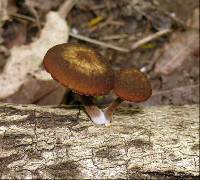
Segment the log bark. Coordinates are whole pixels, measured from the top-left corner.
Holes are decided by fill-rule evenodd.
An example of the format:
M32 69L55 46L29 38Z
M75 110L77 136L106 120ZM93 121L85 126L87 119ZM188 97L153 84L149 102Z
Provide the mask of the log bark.
M1 179L13 178L24 179L26 178L31 179L36 178L40 179L53 178L81 179L85 178L96 179L119 178L128 179L128 178L143 179L169 179L173 178L188 179L198 179L199 175L199 110L198 105L186 106L168 106L150 107L131 109L120 109L115 113L113 121L110 126L95 126L89 119L82 110L75 109L71 109L51 107L41 107L33 105L0 104L0 175Z

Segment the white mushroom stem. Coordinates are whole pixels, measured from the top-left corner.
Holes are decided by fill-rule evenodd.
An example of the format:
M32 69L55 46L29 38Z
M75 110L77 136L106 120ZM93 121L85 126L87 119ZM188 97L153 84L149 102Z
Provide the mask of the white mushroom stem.
M118 107L123 101L119 96L118 98L117 98L105 109L104 113L107 120L107 121L111 122L112 120L113 113L115 112Z
M85 110L88 115L93 122L98 125L109 124L110 122L105 116L101 109L100 109L95 105L94 104L91 99L91 97L87 96L85 96L81 95L80 98L81 96L81 100L84 105Z

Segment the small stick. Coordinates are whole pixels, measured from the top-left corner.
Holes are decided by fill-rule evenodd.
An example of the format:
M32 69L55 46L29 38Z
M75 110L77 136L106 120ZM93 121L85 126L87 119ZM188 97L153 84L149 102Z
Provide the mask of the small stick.
M13 17L22 19L36 23L38 23L35 21L37 20L33 18L22 14L16 13L10 13L9 15L13 16Z
M106 36L102 37L103 40L114 40L126 38L128 37L128 34L116 34L118 35L114 35Z
M158 3L155 1L153 1L153 3L157 10L161 12L165 15L166 15L171 19L174 21L180 26L184 29L186 29L187 26L185 22L184 24L184 21L175 16L171 15L173 14L169 12L165 9L161 7L160 3Z
M131 46L131 50L135 50L136 49L142 45L143 45L153 40L157 39L162 36L171 32L173 30L169 29L165 29L163 30L162 30L156 33L142 39L136 42Z
M83 41L89 42L94 44L99 45L103 47L109 48L122 52L126 52L126 53L130 51L129 49L123 48L110 44L96 40L82 35L75 34L71 32L69 34L70 36Z
M36 23L39 29L41 30L41 25L38 13L37 12L35 9L34 3L31 1L26 1L26 3L25 3L31 13L35 18L36 19Z
M58 11L58 12L63 19L65 19L70 11L74 6L77 2L77 0L66 0L61 6Z
M186 29L187 25L180 19L177 17L172 15L172 14L165 10L160 8L159 10L162 12L174 21L180 26L184 29Z

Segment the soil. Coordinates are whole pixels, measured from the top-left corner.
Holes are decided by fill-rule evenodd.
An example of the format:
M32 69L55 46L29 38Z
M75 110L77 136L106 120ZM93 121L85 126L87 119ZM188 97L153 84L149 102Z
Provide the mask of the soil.
M118 1L104 0L80 0L70 12L66 20L67 20L72 32L76 32L88 37L121 47L130 48L133 43L158 31L168 28L172 29L174 33L181 31L188 31L182 25L193 16L194 10L199 7L199 0L188 0L183 2L183 0L174 0L173 2L166 0L152 0L148 1L142 0L122 0ZM199 54L188 56L186 59L176 70L169 74L158 74L154 71L158 58L155 58L157 53L167 49L164 47L169 43L171 34L168 34L146 44L132 51L125 53L81 41L71 37L69 42L80 42L85 43L95 48L106 57L111 64L114 70L118 70L125 67L135 66L145 73L151 81L153 92L153 96L146 102L139 105L160 105L167 104L178 105L199 103ZM40 29L37 25L23 19L17 18L16 16L12 16L4 22L0 29L0 34L3 40L0 45L0 69L2 69L6 62L6 59L9 55L10 48L24 44L30 43L33 39L39 37ZM32 18L38 17L42 27L45 20L45 14L51 10L58 10L58 9L63 0L47 1L36 0L32 5L34 11L22 0L13 0L10 4L11 10L10 11L25 15ZM97 97L96 100L99 104L105 104L116 98L112 91L110 94L104 97ZM67 104L76 104L73 93L67 93L64 102ZM124 105L134 105L133 103L125 102ZM178 21L170 17L175 15Z

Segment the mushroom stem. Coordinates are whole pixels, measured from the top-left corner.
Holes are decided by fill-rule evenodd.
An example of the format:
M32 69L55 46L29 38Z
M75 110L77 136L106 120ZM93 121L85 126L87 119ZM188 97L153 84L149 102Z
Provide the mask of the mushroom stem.
M106 108L104 113L107 120L111 122L113 114L117 108L123 101L119 96L118 98L117 98Z
M100 109L95 105L94 105L93 101L92 101L90 96L86 96L82 95L80 97L83 104L86 112L90 118L95 124L100 125L105 124L109 124L110 122L106 119L104 114L101 109Z

